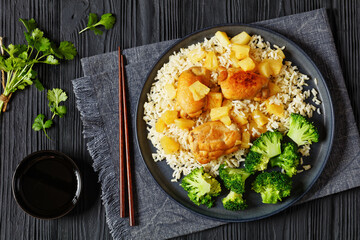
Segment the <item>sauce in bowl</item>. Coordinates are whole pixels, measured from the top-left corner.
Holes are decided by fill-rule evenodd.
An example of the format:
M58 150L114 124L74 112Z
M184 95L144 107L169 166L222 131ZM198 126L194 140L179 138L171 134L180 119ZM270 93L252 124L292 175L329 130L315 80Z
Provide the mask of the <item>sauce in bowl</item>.
M78 201L81 190L81 179L79 170L75 163L68 157L64 154L54 151L39 151L27 156L18 166L14 174L13 181L13 193L17 202L24 211L35 217L46 219L53 219L63 216L72 210Z

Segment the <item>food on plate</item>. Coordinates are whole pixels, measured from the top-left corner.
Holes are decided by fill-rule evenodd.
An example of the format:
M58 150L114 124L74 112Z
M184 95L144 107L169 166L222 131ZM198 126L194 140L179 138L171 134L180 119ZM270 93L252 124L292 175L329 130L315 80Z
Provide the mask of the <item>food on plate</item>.
M299 72L296 66L286 59L285 48L271 45L258 35L244 32L230 36L224 32L217 32L213 37L179 50L169 57L169 61L160 68L148 96L148 100L144 105L144 119L148 126L148 138L157 150L153 155L154 161L165 160L173 170L172 181L177 181L194 170L199 168L214 177L218 177L220 165L225 164L230 168L238 168L245 160L245 170L253 174L270 168L269 159L275 157L282 158L280 146L286 147L282 141L283 136L290 136L299 146L298 152L303 156L309 155L311 142L316 142L312 128L306 126L306 122L295 116L301 116L305 119L311 118L314 114L320 114L319 107L321 102L318 98L316 89L308 87L309 77ZM286 174L295 175L295 170L283 163L281 167ZM281 165L279 159L277 165Z
M199 168L192 170L192 172L184 177L181 182L181 185L188 194L189 198L193 202L197 205L203 204L210 208L214 203L214 197L218 196L221 191L221 187L219 182L213 177L209 174L205 172L203 168Z
M218 79L218 84L220 85L222 93L226 99L234 100L255 99L253 98L260 99L267 99L269 96L269 90L268 85L269 79L259 74L252 72L246 72L241 69L237 68L229 68L226 74L222 74L221 76L227 76L226 79Z
M287 135L289 137L300 146L301 145L307 144L311 144L313 142L318 142L319 138L318 130L316 128L312 123L303 116L299 114L294 114L293 112L290 117L290 126Z
M278 167L282 168L289 177L291 177L297 173L297 168L299 164L300 157L298 152L298 148L296 144L292 142L288 142L283 144L281 154L271 159L270 164L273 167L277 166Z
M270 204L275 204L280 201L285 197L290 196L292 185L292 181L290 177L277 171L273 171L269 172L264 172L259 174L256 178L252 185L252 189L257 193L260 193L263 203Z
M181 73L178 79L177 86L176 102L181 109L180 115L184 117L195 117L199 116L202 112L207 103L206 98L202 98L197 100L195 100L192 92L190 88L196 81L206 86L210 86L210 71L204 68L194 67Z
M281 141L283 137L283 136L280 132L275 130L276 131L268 131L255 140L252 145L250 151L256 152L265 156L269 158L271 158L280 154L281 152Z
M211 161L211 160L215 160L222 155L231 153L237 150L240 142L241 144L240 137L241 137L239 131L231 130L225 126L222 122L216 121L211 121L203 124L197 127L190 131L189 138L189 142L191 150L194 155L195 159L201 163L207 163Z
M250 173L254 173L258 171L262 171L266 169L267 169L268 161L269 163L270 158L266 156L256 152L252 151L250 151L247 155L245 159L244 166L247 172L248 171Z
M229 167L224 164L221 164L219 168L219 175L224 184L226 188L232 191L240 194L245 192L245 182L247 178L252 174L248 172L243 168L233 168Z
M236 211L243 210L247 208L246 200L244 199L243 198L243 194L230 191L228 195L224 198L222 200L223 205L225 209L232 211Z

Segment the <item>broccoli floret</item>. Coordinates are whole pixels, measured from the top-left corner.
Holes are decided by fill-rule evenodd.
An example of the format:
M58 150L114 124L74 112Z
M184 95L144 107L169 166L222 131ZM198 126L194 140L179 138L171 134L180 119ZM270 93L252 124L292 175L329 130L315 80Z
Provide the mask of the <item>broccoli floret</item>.
M310 144L314 142L318 142L319 138L318 130L317 129L312 123L303 116L299 114L292 113L290 117L290 123L289 130L287 134L293 141L297 143L298 146L304 145L309 143Z
M214 202L213 197L218 196L221 191L221 187L219 182L213 177L209 174L204 172L203 167L192 170L188 175L186 175L182 180L181 185L184 189L184 190L188 192L188 195L191 201L198 205L203 204L209 208L213 206Z
M256 172L257 171L262 171L266 169L269 161L269 158L261 154L256 152L250 151L246 157L245 160L245 166L244 166L247 172L252 173Z
M224 198L222 200L223 205L225 209L233 211L243 210L248 207L244 199L243 198L242 194L237 193L232 191L230 191L230 193Z
M282 200L282 198L289 196L291 191L292 185L292 181L290 177L286 175L276 171L270 172L264 172L259 174L256 178L252 185L252 189L256 192L261 194L262 200L263 203L274 204Z
M281 133L279 131L275 130L276 131L268 131L264 133L258 138L254 141L252 146L250 150L261 154L269 158L271 158L281 153L281 141L283 137Z
M287 143L284 143L282 147L283 149L281 154L270 160L270 163L272 167L277 166L283 169L288 176L291 177L297 173L297 167L299 164L299 159L300 157L298 153L298 149L296 144L291 142Z
M219 175L222 180L223 180L225 187L237 193L243 193L245 190L245 181L251 174L246 171L242 168L232 168L228 167L224 164L221 164L219 168Z

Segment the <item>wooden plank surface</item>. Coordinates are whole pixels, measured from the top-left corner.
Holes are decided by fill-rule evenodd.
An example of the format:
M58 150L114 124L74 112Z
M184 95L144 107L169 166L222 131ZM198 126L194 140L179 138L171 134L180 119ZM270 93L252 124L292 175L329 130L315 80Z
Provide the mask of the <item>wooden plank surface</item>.
M86 144L82 137L82 127L79 114L75 106L75 98L72 92L71 80L83 75L79 58L116 50L119 45L123 49L181 37L196 30L219 23L234 22L248 23L311 10L323 7L328 9L329 17L346 83L358 126L360 126L360 89L359 82L360 34L358 24L360 20L360 2L355 0L291 0L287 1L277 0L237 0L222 1L214 0L185 1L110 0L74 1L66 0L50 1L0 0L0 36L6 37L5 43L21 43L25 41L23 34L24 29L18 19L34 17L45 33L57 42L67 40L75 43L79 53L75 60L56 66L38 66L37 71L46 88L61 87L68 93L69 98L66 104L69 113L62 119L57 119L54 127L48 132L52 140L46 139L42 133L35 132L30 128L34 118L39 113L50 115L47 105L46 95L32 87L15 94L10 103L8 112L0 116L0 239L111 239L100 198L100 187L91 166L92 162L86 150ZM356 188L348 191L293 207L275 216L255 222L229 224L202 232L180 237L175 239L359 239L360 188ZM42 149L50 149L59 150L71 156L79 166L83 175L84 189L80 203L69 215L57 220L38 220L27 215L16 205L11 192L11 183L12 175L17 165L27 154ZM115 28L100 36L95 36L92 32L78 33L86 24L89 11L100 14L107 12L115 13L117 20Z

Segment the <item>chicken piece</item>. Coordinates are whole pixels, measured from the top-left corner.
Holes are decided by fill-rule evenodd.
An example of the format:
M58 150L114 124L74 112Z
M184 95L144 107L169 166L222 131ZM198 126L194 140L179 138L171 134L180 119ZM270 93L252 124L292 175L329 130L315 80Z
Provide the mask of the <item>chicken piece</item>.
M194 155L196 160L203 164L204 164L216 159L222 155L231 153L238 150L238 147L241 142L241 136L240 132L235 130L231 130L225 126L222 122L216 121L211 121L203 124L195 128L190 132L189 137L190 147Z
M181 109L180 114L183 118L190 117L190 118L199 116L202 112L203 108L207 105L207 96L197 101L194 100L192 92L189 90L189 86L198 81L205 85L209 88L211 74L209 70L199 67L194 67L181 73L179 77L178 82L176 98L177 104Z
M221 87L222 92L225 98L232 100L254 99L255 100L264 100L269 97L268 78L265 77L253 72L245 72L238 68L231 68L227 70L220 69L220 73L218 79L218 83Z

